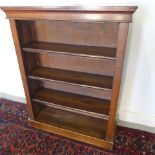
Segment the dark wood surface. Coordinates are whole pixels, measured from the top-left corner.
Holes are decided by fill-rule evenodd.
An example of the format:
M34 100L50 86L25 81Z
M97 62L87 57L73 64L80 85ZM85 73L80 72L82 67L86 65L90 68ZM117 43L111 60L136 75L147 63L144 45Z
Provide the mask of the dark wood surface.
M57 127L62 128L73 131L79 133L83 134L97 138L104 139L106 134L107 121L105 120L94 118L82 115L80 115L76 113L66 111L52 108L50 107L46 107L42 109L36 118L39 122L41 122L52 125Z
M31 42L23 48L21 48L25 51L34 52L51 52L59 54L65 54L79 56L84 56L88 57L101 58L110 59L115 58L116 54L116 49L114 48L100 47L90 46L78 45L57 43L39 42Z
M61 81L70 83L75 84L73 83L78 84L90 86L99 87L103 88L112 89L113 77L109 76L98 75L96 74L91 74L82 72L78 72L65 70L51 68L38 66L39 67L35 67L30 74L29 77L33 79L42 79L54 81Z
M135 6L110 6L98 6L94 7L82 6L76 6L60 7L52 6L50 7L0 7L7 13L7 17L9 18L20 19L42 19L61 20L69 20L76 21L74 20L82 21L86 21L101 22L105 21L112 22L110 21L119 22L131 22L132 20L132 13L138 8Z
M26 100L29 113L29 117L32 119L34 119L34 114L32 108L30 93L28 85L28 83L26 75L26 70L24 64L23 56L22 55L22 51L20 47L20 41L18 37L18 31L16 25L16 21L13 19L11 19L9 20L12 33L13 41L14 39L14 44L16 49L16 53L18 61L20 71L23 84L23 85L25 92Z
M132 22L132 15L137 8L136 6L116 7L81 7L83 6L71 7L2 7L10 21L14 41L23 82L27 101L28 110L30 115L29 124L33 127L64 136L111 150L114 138L116 121L116 113L122 74L129 22Z
M76 109L76 113L81 113L84 115L89 115L93 117L109 118L107 116L109 112L110 101L86 96L76 94L64 92L50 89L45 89L41 88L36 94L32 100L35 101L43 103L48 103L48 105L56 107L60 109L60 108L64 110L69 110L74 112ZM91 113L88 112L92 112L93 113ZM98 115L99 114L101 115Z
M78 5L80 6L29 6L25 7L19 6L4 6L0 8L5 11L8 10L13 10L17 11L19 10L23 11L25 10L38 11L36 10L41 11L50 11L54 10L59 11L85 11L85 12L89 11L93 12L91 11L104 12L120 12L125 13L125 12L129 13L133 13L137 8L137 6L88 6L82 5L84 6L80 5L82 6Z
M53 68L67 70L80 72L84 72L92 74L98 74L102 75L113 76L115 71L115 59L101 59L90 57L81 57L70 55L66 55L51 53L50 54L46 53L38 53L36 54L37 64L44 67L48 67Z
M79 137L80 139L80 141L90 144L103 148L109 149L111 150L113 146L113 143L109 141L106 141L103 139L96 138L91 136L87 136L86 134L82 134L77 132L65 129L61 127L56 127L56 126L49 123L49 121L47 124L46 120L44 123L44 121L42 122L38 120L34 120L30 119L28 121L30 126L35 128L38 129L43 130L48 132L52 132L51 131L56 134L58 134L62 136L69 137L67 138L73 139L79 141Z
M55 80L49 80L51 81L47 80L38 78L31 77L30 79L34 81L35 83L35 81L39 82L39 86L42 87L49 89L60 90L66 92L77 94L83 95L86 96L90 96L96 98L104 99L108 100L112 100L111 99L112 90L110 89L108 89L96 87L85 85L69 83Z
M93 46L94 47L98 47L99 50L101 46L102 47L109 49L116 49L117 47L117 42L119 26L119 23L115 23L115 22L111 23L107 22L103 23L90 22L84 21L86 22L74 21L69 21L47 20L18 20L18 24L20 24L22 29L23 30L19 33L23 35L23 39L27 41L27 35L29 36L29 42L25 43L24 47L32 43L30 42L48 43L50 44L50 48L50 49L54 47L52 45L58 44L61 47L65 45L65 49L60 48L62 49L60 50L66 50L66 46L70 52L72 48L74 51L76 46L81 47L85 49ZM29 31L26 36L25 34L29 29L30 33L29 34ZM66 52L64 51L58 51L57 49L57 52ZM41 48L43 48L42 46L46 47L45 46L45 45L41 45ZM74 45L72 46L67 46L69 45ZM94 51L94 48L91 50ZM106 53L104 49L103 54L104 52ZM78 49L75 50L78 51ZM83 52L82 50L81 53Z
M39 67L35 67L30 74L28 74L29 79L32 79L37 80L42 82L42 84L41 85L46 88L60 90L67 92L89 96L91 96L97 98L105 99L110 100L111 98L112 87L113 77L98 75L83 73L79 72L69 71L57 69L49 68L38 66Z
M119 96L120 87L121 83L121 78L123 67L124 58L125 54L125 51L127 40L128 31L129 23L121 23L120 26L118 38L118 44L116 60L117 61L116 63L114 79L113 83L112 96L110 107L109 116L110 116L109 118L107 130L106 136L107 140L113 140L115 132L116 122L116 115L117 107Z

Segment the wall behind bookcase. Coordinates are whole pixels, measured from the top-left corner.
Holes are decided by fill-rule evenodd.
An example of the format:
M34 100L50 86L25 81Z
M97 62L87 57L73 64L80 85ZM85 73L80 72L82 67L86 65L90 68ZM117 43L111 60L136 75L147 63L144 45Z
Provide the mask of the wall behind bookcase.
M67 2L64 0L54 2L50 1L42 0L38 0L37 5L42 5L46 6L55 5L70 5L74 4L79 5L83 4L84 5L113 5L111 6L118 5L118 6L125 5L138 5L139 7L136 13L134 14L133 23L130 28L124 67L121 90L118 112L118 119L124 121L136 123L149 126L151 127L155 127L155 15L155 2L148 0L125 0L107 0L109 1L101 0L95 1L85 0L86 1L80 0L77 1L69 0ZM16 56L12 38L8 20L4 19L5 15L1 10L0 15L0 92L2 97L2 94L7 94L12 96L25 98L23 88ZM9 0L1 0L0 5L8 6L9 5L36 5L36 2L37 1L27 0L26 2L15 0L10 2Z

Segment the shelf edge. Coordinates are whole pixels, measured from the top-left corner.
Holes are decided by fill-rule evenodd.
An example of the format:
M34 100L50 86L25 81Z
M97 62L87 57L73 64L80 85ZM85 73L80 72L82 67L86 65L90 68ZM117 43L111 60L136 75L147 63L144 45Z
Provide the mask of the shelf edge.
M26 52L39 53L50 53L57 54L68 55L82 57L87 57L91 59L91 58L94 59L103 59L112 60L116 60L116 58L114 57L102 56L92 55L84 54L80 54L65 52L61 51L47 50L40 49L26 48L22 48L22 50Z
M37 99L33 98L35 99L32 99L32 101L37 102L42 104L47 105L54 108L67 111L72 112L83 115L88 116L95 118L106 120L110 119L109 118L109 116L107 115L97 113L88 111L75 108L65 106L56 104L46 101L44 101Z

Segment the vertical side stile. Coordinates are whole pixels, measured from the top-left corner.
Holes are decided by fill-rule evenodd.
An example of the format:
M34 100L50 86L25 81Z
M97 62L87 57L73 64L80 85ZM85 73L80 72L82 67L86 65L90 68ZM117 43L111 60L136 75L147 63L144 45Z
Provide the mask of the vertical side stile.
M117 106L119 95L121 80L123 65L124 58L126 45L128 32L129 23L120 23L119 27L118 38L117 46L116 57L116 62L114 78L113 82L112 91L112 96L111 101L109 114L109 118L107 127L106 138L109 141L113 141L116 125L115 120L116 122L116 116Z
M15 47L16 49L16 53L18 61L20 71L22 79L23 85L25 92L26 99L27 103L27 107L29 112L29 116L33 121L34 119L34 115L33 113L31 101L30 94L28 86L28 82L26 76L25 67L24 69L24 64L22 56L22 51L20 46L20 42L18 36L17 28L15 19L11 19L9 20L11 29L14 42Z

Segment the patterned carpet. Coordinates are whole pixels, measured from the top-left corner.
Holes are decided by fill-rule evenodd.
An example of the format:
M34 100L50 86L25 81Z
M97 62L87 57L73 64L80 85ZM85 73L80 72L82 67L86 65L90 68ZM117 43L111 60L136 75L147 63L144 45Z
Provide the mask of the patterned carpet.
M147 132L136 130L123 127L117 126L117 128L114 146L114 151L110 151L99 148L79 142L75 141L53 134L51 134L34 129L30 128L27 124L27 118L28 116L25 104L14 102L4 99L0 99L0 155L155 155L155 135Z

